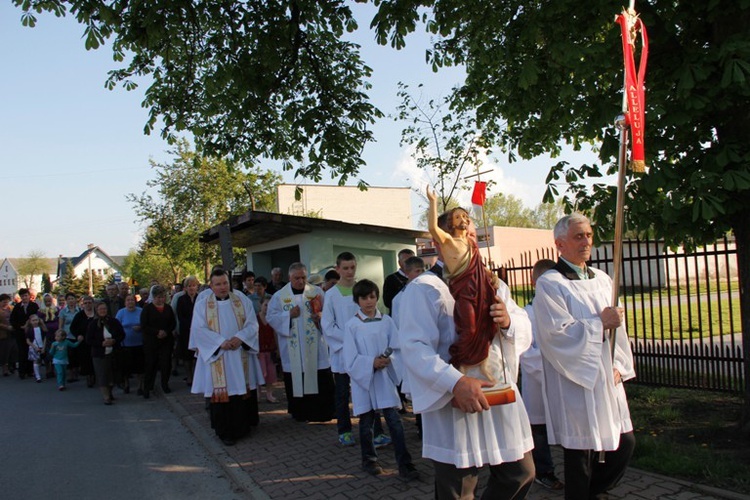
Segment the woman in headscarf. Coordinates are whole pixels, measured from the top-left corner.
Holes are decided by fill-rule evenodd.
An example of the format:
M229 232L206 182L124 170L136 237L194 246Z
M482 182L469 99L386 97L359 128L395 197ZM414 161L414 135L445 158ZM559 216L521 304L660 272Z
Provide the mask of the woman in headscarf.
M103 397L105 405L111 405L114 399L112 391L114 386L114 375L115 349L119 348L125 337L125 333L121 324L117 319L109 315L109 306L103 302L98 302L95 308L95 317L89 324L86 339L91 348L91 355L97 382Z
M166 289L158 284L151 288L149 296L151 302L145 305L141 314L141 325L142 329L145 361L144 398L148 399L154 386L157 370L161 372L161 388L164 393L170 393L169 380L171 373L171 360L174 343L173 331L176 327L176 317L170 306L166 304Z
M59 321L59 313L60 309L54 302L53 296L48 293L44 293L42 301L42 305L37 314L46 327L46 332L44 340L45 352L49 352L51 345L55 340L55 333L58 327ZM54 375L54 369L51 363L51 358L47 358L44 363L46 370L46 377L51 379Z

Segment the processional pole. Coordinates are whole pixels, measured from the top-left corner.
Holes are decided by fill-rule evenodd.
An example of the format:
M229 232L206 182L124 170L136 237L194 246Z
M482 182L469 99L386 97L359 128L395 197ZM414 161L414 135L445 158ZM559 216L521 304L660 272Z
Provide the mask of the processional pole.
M616 117L614 124L619 133L618 175L616 199L615 230L613 252L613 284L611 302L612 307L617 307L619 303L619 292L622 267L622 259L627 156L629 129L632 129L632 147L630 167L633 172L645 172L644 142L645 94L644 80L648 54L648 42L646 29L634 9L635 0L630 0L629 8L616 16L615 21L621 25L624 66L624 78L622 108L622 113ZM616 329L609 330L611 358L614 364L616 340ZM637 73L635 67L635 50L639 32L641 43L639 68ZM599 461L604 463L604 451L600 451Z

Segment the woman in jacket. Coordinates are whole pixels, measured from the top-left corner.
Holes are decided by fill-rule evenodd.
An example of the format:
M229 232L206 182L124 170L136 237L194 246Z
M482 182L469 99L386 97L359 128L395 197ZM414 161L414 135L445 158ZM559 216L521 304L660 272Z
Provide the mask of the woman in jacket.
M125 332L120 322L116 318L109 316L109 309L107 303L99 302L95 307L95 316L88 326L86 340L91 349L91 355L96 379L104 400L104 405L111 405L114 399L112 392L114 385L114 370L115 350L119 348L125 337Z
M166 290L160 284L152 287L150 294L151 302L145 305L141 314L141 326L143 337L144 354L145 358L144 398L148 399L154 386L157 370L161 372L161 387L164 393L170 393L169 380L171 373L171 360L174 343L173 331L176 327L176 317L171 307L166 304Z

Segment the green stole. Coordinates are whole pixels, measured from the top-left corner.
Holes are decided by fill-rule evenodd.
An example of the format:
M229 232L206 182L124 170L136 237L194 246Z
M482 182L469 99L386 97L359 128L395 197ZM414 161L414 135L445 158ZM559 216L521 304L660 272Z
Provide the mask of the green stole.
M317 372L318 368L318 346L320 331L313 318L311 301L317 297L316 287L306 284L302 295L302 304L300 308L300 317L290 319L289 355L292 374L293 397L302 397L306 394L318 394ZM288 312L296 304L290 283L276 293L280 294L283 310Z

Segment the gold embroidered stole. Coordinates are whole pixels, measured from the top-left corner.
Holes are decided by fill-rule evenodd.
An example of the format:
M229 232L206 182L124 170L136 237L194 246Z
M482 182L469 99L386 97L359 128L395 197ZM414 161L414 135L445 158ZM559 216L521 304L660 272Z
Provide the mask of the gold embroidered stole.
M213 389L211 400L212 403L224 403L229 401L227 386L227 382L223 356L210 363ZM207 325L210 330L220 334L219 330L220 326L219 321L217 300L215 294L211 294L207 301L206 316ZM239 329L241 329L245 321L245 311L241 301L233 292L229 292L229 298ZM246 370L246 364L245 357L243 357L243 366Z

